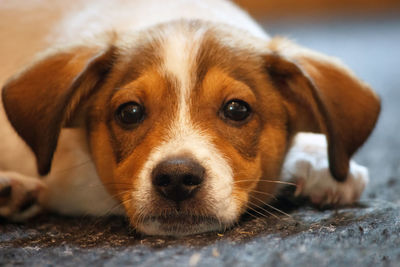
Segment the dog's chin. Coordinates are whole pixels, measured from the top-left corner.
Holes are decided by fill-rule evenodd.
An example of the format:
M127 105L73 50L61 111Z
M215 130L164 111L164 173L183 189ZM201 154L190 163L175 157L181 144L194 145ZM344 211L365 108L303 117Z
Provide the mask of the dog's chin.
M136 225L138 231L147 235L166 236L177 236L175 237L197 234L208 232L222 231L230 227L233 223L224 223L219 220L215 217L209 216L181 215L172 214L167 216L149 216L144 218L140 223Z

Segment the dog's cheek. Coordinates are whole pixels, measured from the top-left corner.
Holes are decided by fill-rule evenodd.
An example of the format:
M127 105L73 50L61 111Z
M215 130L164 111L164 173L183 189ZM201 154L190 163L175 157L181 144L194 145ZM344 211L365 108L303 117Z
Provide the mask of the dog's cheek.
M266 127L261 136L260 141L260 165L261 171L260 180L254 190L251 192L249 201L255 206L263 205L269 202L274 197L280 177L280 173L287 149L290 142L287 131L283 126L279 127Z
M105 124L100 124L95 127L92 127L90 137L92 156L96 166L98 174L104 186L112 197L119 201L124 208L128 216L132 223L136 222L137 212L134 203L134 193L140 191L138 187L138 173L142 168L151 149L151 142L145 140L135 148L133 152L122 161L118 162L110 136L109 129Z
M221 138L215 141L215 144L218 150L222 152L232 169L233 178L232 191L231 195L237 206L240 214L244 212L248 206L249 196L253 189L254 190L262 174L261 159L258 146L251 147L253 156L250 159L247 155L243 155L243 151L237 149L237 147L231 143L232 139Z
M235 159L233 164L234 182L232 193L232 195L236 201L240 211L243 213L248 207L252 205L251 195L256 188L262 174L262 171L260 163L261 158L258 155L253 161L247 161L242 158Z
M152 201L154 192L151 185L151 181L149 180L144 181L140 179L141 175L140 175L149 159L151 153L153 153L155 148L159 147L163 139L164 130L162 127L158 127L151 132L146 134L143 138L141 138L138 144L131 142L135 147L128 148L129 154L121 161L117 163L113 174L116 192L120 201L124 207L129 218L133 226L135 227L136 219L141 210L143 212L143 204L148 203Z

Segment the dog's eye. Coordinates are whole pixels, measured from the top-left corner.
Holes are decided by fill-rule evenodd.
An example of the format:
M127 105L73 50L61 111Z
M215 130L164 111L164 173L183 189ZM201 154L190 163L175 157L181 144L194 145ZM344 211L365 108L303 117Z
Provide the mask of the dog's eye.
M140 123L144 118L144 107L141 105L135 102L128 102L118 107L117 111L116 112L116 118L119 123L125 126L134 126Z
M251 109L248 103L245 102L241 100L234 99L227 102L224 106L222 112L224 118L235 121L242 121L246 119L251 113Z

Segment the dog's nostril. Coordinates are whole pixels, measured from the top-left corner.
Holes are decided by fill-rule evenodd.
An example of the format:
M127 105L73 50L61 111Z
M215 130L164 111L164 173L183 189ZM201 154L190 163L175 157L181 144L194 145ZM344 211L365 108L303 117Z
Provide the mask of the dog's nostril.
M171 180L169 176L164 174L160 174L162 175L159 175L155 178L154 185L164 187L168 186L171 182Z
M182 180L182 184L188 186L196 186L200 184L201 184L202 180L199 176L191 175L192 174L188 174L184 175Z
M192 159L182 158L171 158L158 164L152 173L152 181L153 185L161 195L168 199L170 199L178 202L193 197L204 180L205 169L199 164Z

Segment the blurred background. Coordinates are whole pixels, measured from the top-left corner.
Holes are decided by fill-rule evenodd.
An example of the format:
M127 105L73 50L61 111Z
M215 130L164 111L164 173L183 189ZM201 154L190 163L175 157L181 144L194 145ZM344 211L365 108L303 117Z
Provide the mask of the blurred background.
M400 0L279 0L236 0L236 2L254 16L272 36L277 35L288 37L299 44L332 56L338 57L355 72L357 76L365 81L378 92L382 100L382 112L376 129L366 144L356 155L356 160L369 167L371 180L363 197L385 199L400 204L400 200L398 192L399 187L386 185L400 183L400 87Z
M294 0L233 0L238 4L249 11L252 14L259 17L263 17L267 16L270 19L284 19L288 17L295 18L319 18L324 19L327 17L333 17L347 15L354 17L355 16L385 15L388 13L399 14L400 1L396 0L300 0L302 1Z

